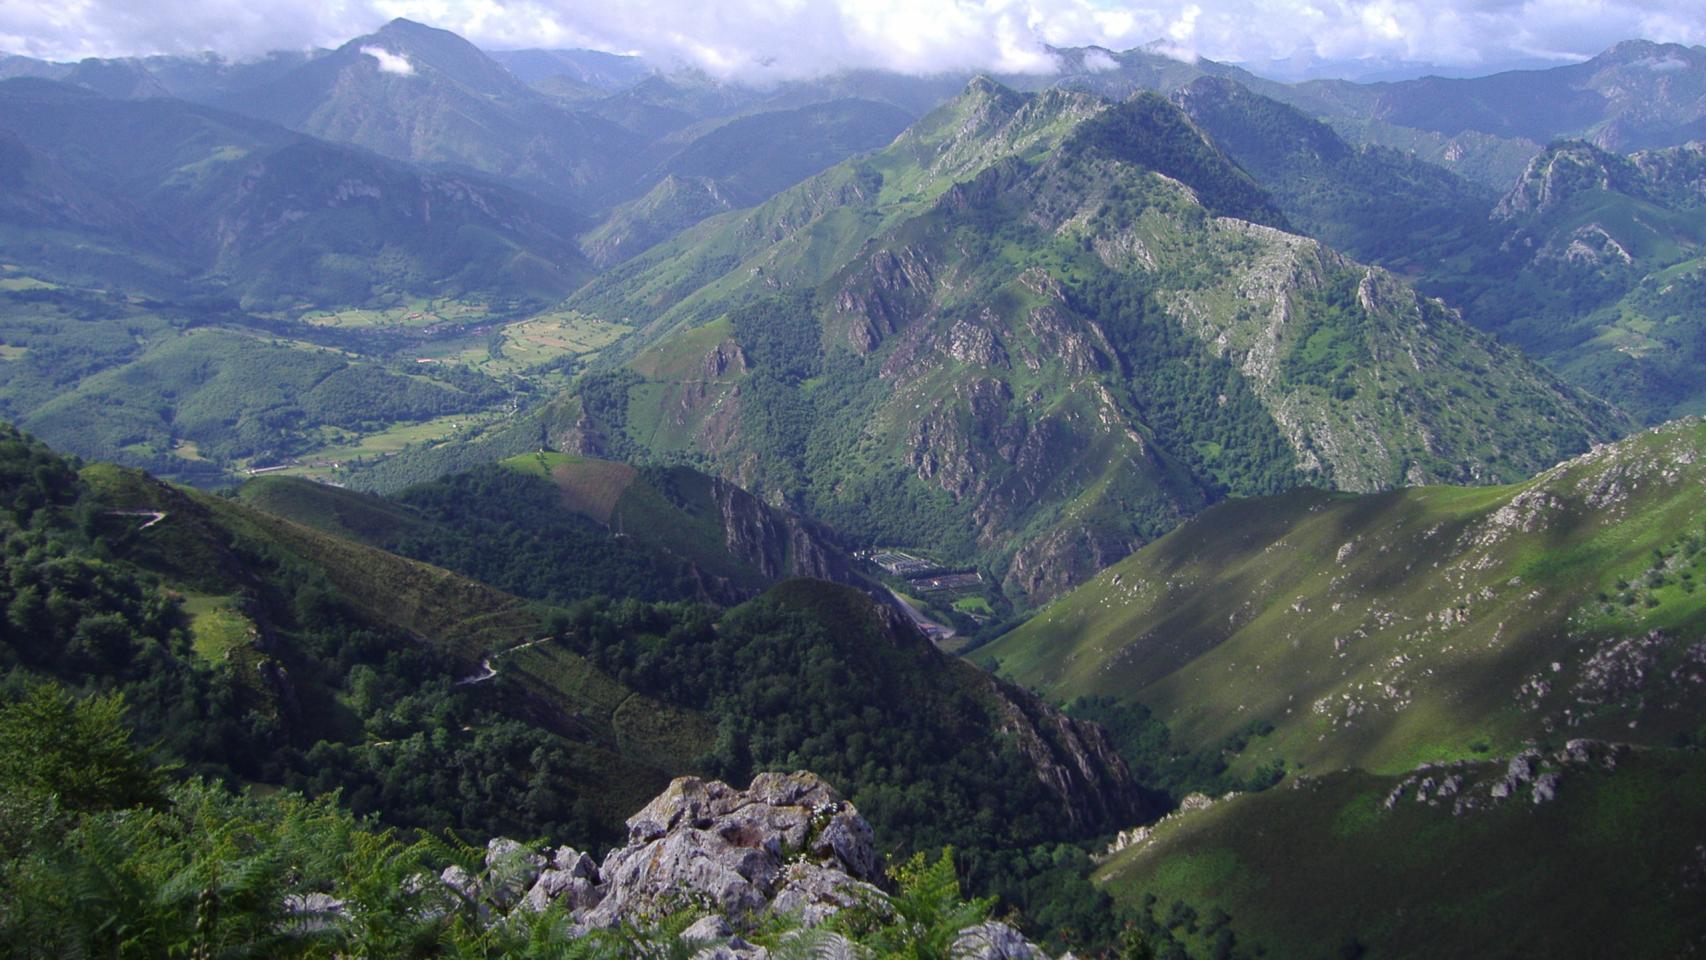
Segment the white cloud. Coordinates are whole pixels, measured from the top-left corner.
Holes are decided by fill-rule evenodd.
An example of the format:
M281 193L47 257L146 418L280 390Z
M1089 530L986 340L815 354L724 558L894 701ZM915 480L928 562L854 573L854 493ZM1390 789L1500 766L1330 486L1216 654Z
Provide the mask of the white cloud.
M1097 45L1120 50L1161 40L1213 59L1254 62L1287 57L1346 59L1373 57L1427 61L1465 67L1520 58L1580 59L1628 37L1706 44L1706 23L1697 0L1146 0L829 0L627 0L602 5L569 0L5 0L0 3L0 49L54 59L213 50L237 57L274 49L338 45L400 15L453 30L488 48L581 46L644 54L658 62L692 64L715 74L783 78L852 67L873 67L915 72L979 69L1021 72L1048 71L1056 66L1047 46Z
M392 52L381 47L369 45L360 48L360 53L376 59L379 71L404 76L412 76L416 71L413 65L406 56Z
M1118 63L1107 51L1100 49L1091 49L1085 53L1082 60L1083 68L1088 72L1094 73L1113 70L1118 67Z

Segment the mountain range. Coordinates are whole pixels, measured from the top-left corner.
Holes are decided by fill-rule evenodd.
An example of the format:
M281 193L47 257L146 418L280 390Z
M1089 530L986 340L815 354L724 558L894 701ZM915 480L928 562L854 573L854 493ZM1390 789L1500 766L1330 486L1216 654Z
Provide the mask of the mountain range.
M1016 598L1046 598L1214 499L1310 482L1366 491L1427 478L1513 479L1617 429L1617 416L1460 324L1446 307L1285 229L1284 214L1174 106L1148 93L1118 104L1084 93L1017 94L990 82L979 82L882 151L830 170L748 213L717 218L592 283L569 301L580 312L638 327L617 349L628 356L616 408L587 409L555 442L591 452L697 450L735 480L879 542L896 542L923 523L954 561L986 564ZM1442 400L1456 378L1478 374L1501 388ZM1505 431L1515 409L1527 410L1521 434ZM1450 406L1451 426L1432 419Z
M756 86L588 49L484 51L452 33L402 19L333 48L230 61L216 56L0 62L0 943L36 942L8 889L27 881L55 914L124 917L151 930L210 928L302 909L348 944L367 917L441 920L408 905L437 885L461 891L456 934L604 954L584 935L598 891L662 874L628 854L648 843L677 873L724 877L683 845L747 850L753 866L827 844L881 898L834 908L816 935L688 905L620 949L683 952L700 926L741 960L840 948L944 957L998 911L1051 951L1082 956L1433 956L1544 953L1670 957L1698 950L1706 742L1706 51L1631 40L1575 66L1381 82L1281 82L1161 47L1053 49L1053 75L923 75L858 70ZM198 832L162 824L205 808L251 837L296 816L375 819L343 830L398 859L297 872L262 892L160 863ZM526 881L555 884L526 921L498 863L462 847L499 834L610 846L603 870L568 854ZM753 795L818 798L802 837L780 821L734 825ZM170 896L88 878L168 873ZM994 956L1039 956L1010 926Z

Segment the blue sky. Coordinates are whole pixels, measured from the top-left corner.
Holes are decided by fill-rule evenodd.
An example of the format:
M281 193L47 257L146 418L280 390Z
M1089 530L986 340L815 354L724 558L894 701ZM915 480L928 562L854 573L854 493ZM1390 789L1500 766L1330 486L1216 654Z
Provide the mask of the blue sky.
M0 50L56 59L212 50L236 58L268 50L339 44L400 15L453 30L486 47L587 47L645 54L663 63L686 62L719 74L793 76L858 65L919 72L942 70L1046 71L1051 63L1044 47L1097 44L1119 50L1161 39L1177 54L1257 64L1276 59L1350 61L1366 58L1419 61L1472 70L1522 61L1579 60L1629 37L1706 45L1706 0L1170 0L1141 4L1087 0L416 0L0 0Z

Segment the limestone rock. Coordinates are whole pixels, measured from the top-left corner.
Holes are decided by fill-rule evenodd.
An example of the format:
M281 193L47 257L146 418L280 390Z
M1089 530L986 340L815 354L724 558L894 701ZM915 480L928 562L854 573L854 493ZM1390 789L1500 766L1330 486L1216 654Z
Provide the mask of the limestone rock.
M603 896L597 905L578 918L592 927L605 927L658 914L685 901L700 901L738 925L772 909L795 911L819 919L848 904L880 878L870 827L830 786L811 773L763 773L744 792L717 781L681 777L629 821L629 843L607 855L599 874Z
M881 891L872 884L857 880L845 872L806 861L787 864L781 884L769 908L772 914L797 917L801 924L808 927L817 926L839 911L862 904L886 904Z
M525 847L517 841L506 838L493 838L488 843L485 858L485 873L486 881L483 885L485 895L499 907L507 909L521 900L532 888L546 866L546 858Z
M754 945L734 937L727 943L706 948L694 954L691 960L768 960L770 953L763 947Z
M477 898L479 884L477 880L459 865L453 864L444 869L441 874L440 879L444 885L454 891L465 899L472 900Z
M325 930L344 920L349 912L347 902L323 893L309 893L304 895L292 894L285 896L283 905L286 916L285 927L293 935L306 935Z
M1557 773L1546 773L1541 775L1536 779L1532 788L1532 799L1534 804L1539 804L1550 801L1556 798L1557 789L1562 777Z
M571 912L584 911L596 906L602 898L602 891L596 886L596 874L591 878L575 874L573 870L549 869L543 871L521 902L521 907L536 912L541 912L554 902L563 901Z
M681 940L706 942L720 940L733 935L733 930L721 916L709 915L699 919L682 931L679 937Z
M1002 922L991 921L961 931L950 949L950 956L955 960L1047 960L1046 955L1034 944L1025 939L1017 930Z

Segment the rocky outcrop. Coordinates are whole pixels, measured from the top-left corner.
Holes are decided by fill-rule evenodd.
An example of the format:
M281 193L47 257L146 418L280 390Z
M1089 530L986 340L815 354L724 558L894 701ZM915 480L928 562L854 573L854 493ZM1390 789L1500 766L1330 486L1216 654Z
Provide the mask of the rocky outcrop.
M1534 158L1518 183L1495 207L1492 213L1493 220L1506 221L1548 213L1582 192L1595 189L1623 193L1637 194L1641 192L1638 173L1629 161L1584 141L1567 141L1555 145Z
M610 852L598 872L597 905L575 915L586 925L601 928L661 916L685 902L702 903L738 926L772 914L794 914L810 925L862 900L880 898L881 873L869 824L829 786L814 775L764 773L744 792L718 782L682 777L628 821L628 844Z
M1616 770L1619 759L1629 751L1629 746L1579 738L1568 741L1561 750L1549 753L1533 748L1523 750L1505 761L1487 762L1458 761L1447 764L1423 764L1390 789L1381 806L1391 811L1409 796L1416 803L1437 807L1448 806L1455 817L1522 799L1536 806L1554 801L1570 775L1591 769Z
M1065 594L1100 571L1129 555L1144 544L1142 538L1118 536L1118 532L1086 526L1063 527L1027 543L1014 554L1001 585L1010 594L1030 597L1040 602Z
M1034 944L1025 939L1022 934L1006 923L991 921L961 931L950 949L950 957L954 960L1047 960L1046 955Z
M459 900L487 918L560 907L582 931L646 925L687 908L705 913L682 937L714 942L771 917L792 917L808 928L849 907L867 903L882 911L884 876L869 823L830 786L811 772L759 774L745 791L693 777L679 778L627 822L628 842L608 852L602 864L570 846L543 851L506 838L491 839L478 873L453 864L435 878L415 877L408 891L422 899L424 910L443 911ZM340 922L348 912L344 902L317 894L285 903L293 921L307 930Z
M1181 799L1177 809L1156 821L1119 832L1103 853L1092 858L1098 863L1106 861L1124 850L1148 844L1160 832L1195 812L1208 809L1218 802L1234 799L1238 792L1228 792L1218 799L1199 792L1189 794ZM1294 787L1299 782L1294 780Z
M649 928L653 922L685 909L703 914L677 936L701 960L765 960L771 953L739 936L771 918L793 918L803 929L790 935L816 946L840 945L842 955L854 955L854 947L838 934L812 930L841 910L864 905L880 916L890 915L883 871L869 823L825 781L809 772L759 774L746 790L693 777L679 778L629 820L627 842L609 852L601 865L569 846L545 852L503 837L491 840L477 874L454 864L437 877L414 877L406 889L429 915L470 907L489 924L559 906L572 918L579 935L618 927ZM1046 960L1046 955L1007 923L987 922L960 931L949 952L957 960ZM321 893L287 899L291 933L308 934L348 921L349 905Z
M895 249L880 249L871 254L864 266L835 297L831 320L845 329L847 343L859 354L867 354L876 349L883 340L902 329L928 309L936 282L935 265L926 252L906 247Z

